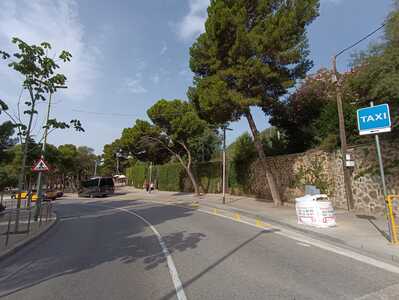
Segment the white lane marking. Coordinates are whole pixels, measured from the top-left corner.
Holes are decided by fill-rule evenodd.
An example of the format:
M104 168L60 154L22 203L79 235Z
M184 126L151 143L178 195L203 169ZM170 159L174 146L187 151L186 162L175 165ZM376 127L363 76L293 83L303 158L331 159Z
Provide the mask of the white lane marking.
M297 242L298 245L305 247L311 247L311 245L300 242Z
M285 229L279 229L282 231L277 231L274 233L300 242L306 243L325 250L344 256L348 257L353 259L385 270L394 273L399 274L399 267L361 254L355 252L348 249L341 248L337 246L332 245L325 242L320 241L289 231Z
M274 225L272 229L266 228L261 230L273 231L273 228L278 230L280 231L274 231L274 233L296 241L317 247L327 251L351 258L353 259L393 273L399 274L399 267L358 253L357 252L335 246L297 233ZM232 220L238 222L246 224L259 229L256 225L242 220L237 220L231 217L226 216L201 209L196 209L194 210L214 216L221 217ZM154 201L147 201L169 206L176 206L181 207L181 206ZM190 210L192 208L186 207Z
M176 292L178 300L187 300L183 287L182 283L180 279L176 268L171 255L162 237L156 228L147 220L143 217L136 213L122 207L113 207L113 209L120 210L135 216L141 220L149 226L156 236L164 254L167 260L167 263L169 270ZM110 206L97 204L92 204L90 205L100 206L104 207L111 208Z
M382 300L395 299L399 299L399 284L394 284L396 285L389 286L381 290L371 293L355 299L356 300Z

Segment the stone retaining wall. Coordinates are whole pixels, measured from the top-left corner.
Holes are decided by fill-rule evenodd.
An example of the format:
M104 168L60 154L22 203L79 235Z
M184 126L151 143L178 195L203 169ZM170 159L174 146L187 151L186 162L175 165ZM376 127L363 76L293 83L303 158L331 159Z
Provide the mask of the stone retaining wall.
M313 150L305 153L272 157L268 159L269 166L275 176L283 201L293 203L296 197L303 195L305 184L313 184L320 188L322 192L328 194L336 208L347 208L343 180L342 159L339 151L331 153L319 150ZM376 152L374 143L348 149L355 161L355 166L352 171L352 187L354 199L354 208L358 211L373 214L383 213L384 207L384 200ZM382 141L381 143L386 175L387 186L391 194L399 194L399 144L391 141ZM265 177L263 165L257 160L252 166L249 193L258 197L271 200L270 191Z

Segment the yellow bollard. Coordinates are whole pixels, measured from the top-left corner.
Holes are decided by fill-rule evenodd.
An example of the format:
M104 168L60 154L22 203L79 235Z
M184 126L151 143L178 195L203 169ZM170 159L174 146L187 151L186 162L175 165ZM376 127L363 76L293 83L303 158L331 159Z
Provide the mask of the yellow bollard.
M239 213L235 213L234 215L234 219L238 221L242 220L241 219L240 214Z
M391 243L393 244L397 244L399 243L398 230L397 218L398 218L397 213L397 205L395 208L393 204L395 198L399 198L399 196L398 196L391 195L387 197L388 212L389 214L389 220L391 231L392 236L391 237Z
M256 220L256 226L262 228L266 227L264 226L266 225L262 222L264 221L261 221L258 217Z

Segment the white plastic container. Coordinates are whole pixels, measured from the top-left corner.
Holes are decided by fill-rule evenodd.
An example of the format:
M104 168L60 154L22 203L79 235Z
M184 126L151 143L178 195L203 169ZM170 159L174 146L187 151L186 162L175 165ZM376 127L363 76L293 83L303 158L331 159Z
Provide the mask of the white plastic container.
M321 228L325 228L332 227L336 226L336 218L335 211L333 207L331 202L326 195L307 195L303 197L296 198L296 211L298 223L299 224L307 225Z

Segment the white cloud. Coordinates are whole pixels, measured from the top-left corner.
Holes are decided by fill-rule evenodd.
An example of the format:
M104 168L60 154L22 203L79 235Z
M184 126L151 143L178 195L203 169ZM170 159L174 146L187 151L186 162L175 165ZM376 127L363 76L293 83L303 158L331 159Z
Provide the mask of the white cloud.
M189 0L189 11L187 15L178 23L178 30L177 32L179 37L183 40L189 40L204 32L204 24L206 20L207 16L207 8L210 2L209 0Z
M160 54L161 56L165 54L168 49L167 45L165 44L167 43L163 43L163 45L161 49Z
M53 47L51 55L56 55L62 50L68 50L73 56L72 60L69 64L62 65L58 72L64 73L68 79L68 89L62 92L67 96L76 99L80 99L89 96L94 92L95 86L95 82L100 73L97 59L101 56L101 52L96 45L89 45L85 41L85 33L77 12L77 2L74 0L22 0L18 1L12 0L2 0L0 3L0 45L5 46L7 50L12 52L16 49L11 44L11 38L15 36L20 38L29 43L35 44L45 41L49 42ZM5 73L11 73L3 68L0 72ZM14 80L19 81L15 75Z
M141 76L137 76L137 74L136 73L136 78L127 78L125 79L125 83L127 90L131 93L135 94L139 94L146 93L147 91L142 84L141 80Z

